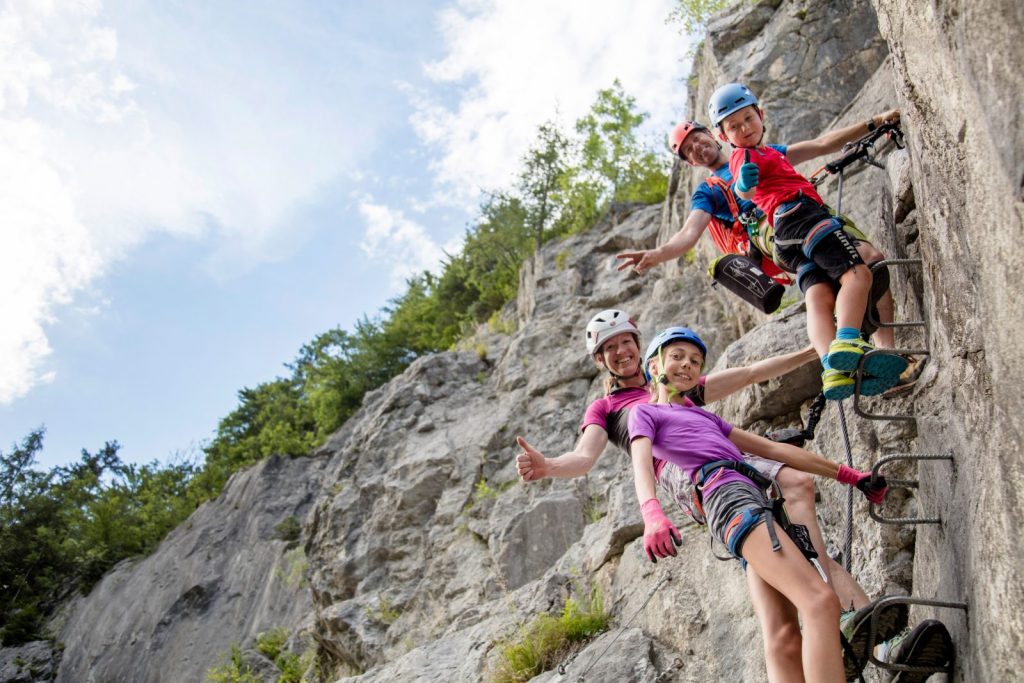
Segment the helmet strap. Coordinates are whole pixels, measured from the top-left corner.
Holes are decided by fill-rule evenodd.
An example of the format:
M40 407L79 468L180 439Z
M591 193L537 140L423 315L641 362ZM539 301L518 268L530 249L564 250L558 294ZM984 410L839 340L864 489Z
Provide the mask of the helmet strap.
M656 377L657 382L661 385L665 387L669 401L671 402L673 397L679 394L678 390L669 382L667 375L664 371L663 351L663 347L658 349L658 365L659 373Z

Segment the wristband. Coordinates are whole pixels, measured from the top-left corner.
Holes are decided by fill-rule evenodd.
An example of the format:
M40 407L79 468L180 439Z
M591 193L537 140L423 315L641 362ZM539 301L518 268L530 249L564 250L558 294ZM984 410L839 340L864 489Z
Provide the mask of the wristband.
M874 122L874 118L872 117L865 122L868 132L872 132L876 130L877 126Z

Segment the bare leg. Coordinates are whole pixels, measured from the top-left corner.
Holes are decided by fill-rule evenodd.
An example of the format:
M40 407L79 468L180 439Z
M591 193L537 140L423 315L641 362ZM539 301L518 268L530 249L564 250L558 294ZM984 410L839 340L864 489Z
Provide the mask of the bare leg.
M809 532L812 543L820 558L827 557L826 548L820 528L817 522L815 503L815 489L812 476L804 472L788 467L782 467L776 476L775 480L779 485L786 502L786 509L792 522L806 526ZM823 569L828 577L831 585L830 567L827 563L821 562Z
M880 323L892 323L894 319L894 305L891 290L887 290L876 304ZM871 264L885 259L885 255L873 245L867 242L857 242L857 251L866 264ZM880 327L873 335L873 342L877 347L886 348L895 348L893 328Z
M822 564L827 567L833 582L832 586L838 597L843 610L859 609L869 603L870 599L858 582L837 562L830 557L826 557Z
M770 683L804 683L802 664L802 638L796 609L790 601L760 578L752 566L748 566L746 573L747 582L754 610L761 628L768 679Z
M822 579L776 523L776 532L783 548L773 553L766 525L762 524L753 529L742 545L741 554L760 577L792 603L803 618L804 625L801 649L804 674L807 680L819 683L843 683L845 679L840 644L838 623L840 607L835 594Z
M891 290L887 290L883 296L879 299L876 305L878 312L879 322L888 324L894 322L894 304ZM873 336L874 343L876 347L890 349L895 348L894 333L894 329L890 327L879 327L875 332Z
M833 316L836 304L836 298L830 283L822 282L810 286L804 295L807 309L807 329L809 338L820 359L827 355L830 343L835 338L836 332Z
M815 489L813 476L790 467L783 467L776 476L776 481L782 490L782 494L786 501L786 508L791 520L795 523L807 526L813 545L819 556L819 560L844 609L852 606L858 608L867 605L869 598L857 582L846 570L827 555L824 539L817 521L815 502Z
M848 270L840 276L840 290L836 298L836 319L839 327L853 328L859 330L862 325L872 281L872 276L866 265L859 264Z

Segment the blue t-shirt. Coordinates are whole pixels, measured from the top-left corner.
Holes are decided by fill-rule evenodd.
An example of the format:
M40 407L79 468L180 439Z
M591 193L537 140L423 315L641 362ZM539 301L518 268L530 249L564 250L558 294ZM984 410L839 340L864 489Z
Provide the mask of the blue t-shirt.
M732 223L737 217L731 215L727 201L722 190L705 181L700 184L691 197L690 209L700 209L727 223ZM717 176L731 184L733 179L727 163L714 171L713 175ZM743 199L736 196L736 201L742 214L752 208L756 208L751 200ZM784 145L767 145L786 156L788 146Z

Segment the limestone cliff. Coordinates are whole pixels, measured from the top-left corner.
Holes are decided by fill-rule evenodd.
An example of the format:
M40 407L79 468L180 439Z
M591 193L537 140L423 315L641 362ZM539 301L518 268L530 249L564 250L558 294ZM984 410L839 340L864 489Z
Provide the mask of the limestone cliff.
M365 399L363 408L309 459L268 461L235 477L219 499L201 509L149 559L120 567L70 610L63 630L59 680L196 680L233 642L247 649L259 631L279 625L316 643L321 681L482 681L496 660L495 644L535 613L559 607L575 582L600 584L613 626L575 658L564 677L551 671L535 681L575 680L589 665L589 681L724 680L765 681L759 636L738 565L712 559L703 528L684 526L685 554L654 566L643 559L637 538L642 532L626 456L611 446L586 478L521 485L514 472L515 435L522 434L549 456L571 449L584 406L602 390L580 332L594 311L616 305L636 315L646 337L665 324L686 323L703 333L715 369L742 364L807 344L800 304L769 318L711 286L704 270L711 249L704 243L695 263L668 264L642 277L614 270L615 252L654 244L675 230L699 174L679 165L673 194L664 207L620 207L591 231L546 246L522 269L519 301L502 316L511 333L482 329L465 350L427 356ZM956 1L866 0L820 3L766 0L716 18L695 62L689 110L701 119L708 93L724 81L745 80L764 97L772 142L793 142L896 105L903 110L908 149L882 148L883 168L851 168L843 187L843 207L890 258L924 258L924 268L900 267L892 271L899 319L925 318L928 332L900 331L899 341L932 354L922 378L908 395L866 403L871 410L918 415L915 421L870 421L845 411L857 467L894 453L951 453L953 461L897 465L895 474L922 481L920 490L899 490L885 509L889 514L941 516L941 525L877 525L856 501L851 566L870 594L902 593L968 603L968 611L915 609L914 618L936 615L949 625L958 647L957 681L1011 681L1024 664L1019 642L1024 601L1017 571L1024 559L1015 539L1022 515L1017 489L1022 479L1019 341L1022 300L1012 288L1012 273L1021 271L1024 169L1021 118L1024 6L1013 0ZM756 431L798 420L801 405L816 393L817 369L809 367L713 406L725 418ZM821 517L834 549L843 550L845 489L821 481ZM844 453L836 408L823 419L812 449L838 461ZM300 551L273 537L276 526L293 514L303 520ZM32 680L4 663L6 680ZM302 584L285 579L308 562ZM829 182L821 191L834 202L837 187Z

